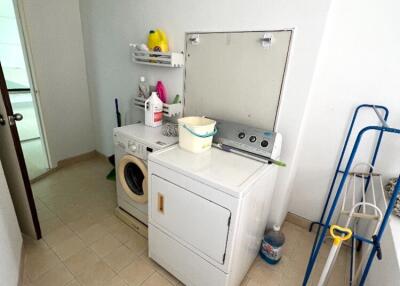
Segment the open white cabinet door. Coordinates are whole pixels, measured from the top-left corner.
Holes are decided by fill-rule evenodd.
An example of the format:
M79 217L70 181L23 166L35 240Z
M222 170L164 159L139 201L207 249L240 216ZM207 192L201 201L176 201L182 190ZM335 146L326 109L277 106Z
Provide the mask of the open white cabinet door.
M0 160L3 166L5 176L17 216L20 227L22 232L31 237L37 239L41 239L41 233L35 205L31 187L21 147L17 129L15 124L15 120L21 120L22 116L18 114L14 114L12 108L2 68L0 63L0 88L1 92L0 101Z
M278 112L292 34L292 30L282 30L280 31L243 32L189 33L186 37L185 90L184 99L185 103L184 116L205 116L218 119L231 121L273 131Z

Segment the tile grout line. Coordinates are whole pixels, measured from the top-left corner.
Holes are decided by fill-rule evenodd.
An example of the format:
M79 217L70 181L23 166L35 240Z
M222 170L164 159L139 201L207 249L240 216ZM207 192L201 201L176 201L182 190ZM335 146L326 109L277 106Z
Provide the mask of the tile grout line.
M147 282L145 281L148 281L151 277L157 273L159 273L155 270L154 272L141 283L137 286L139 286L143 285L143 284Z
M38 198L45 206L48 210L50 212L61 221L63 226L61 227L65 227L75 234L76 236L85 246L84 248L85 248L93 252L99 260L108 265L99 255L90 248L90 245L86 244L86 242L82 240L81 236L75 231L69 227L65 221L50 209L48 207L46 203L44 202L39 198ZM62 259L61 258L55 251L53 247L49 245L45 239L45 234L42 239L43 241L46 245L48 249L52 251L52 252L58 259L71 275L75 281L76 280L79 284L82 284L78 281L78 277L73 274ZM54 269L55 266L53 266L38 277L33 281L37 280L42 276L49 272L50 270ZM113 272L115 274L114 277L118 275L111 267L110 268ZM92 242L92 244L93 244L101 239L97 239L96 241ZM71 278L71 280L65 283L64 285L65 285L73 280ZM83 216L75 220L76 221L82 218ZM75 255L74 253L72 256Z
M153 270L155 270L155 273L157 273L162 277L168 281L171 285L175 285L175 286L179 284L179 279L178 279L174 276L173 276L178 282L178 283L171 283L173 282L168 279L168 278L163 275L165 275L164 273L160 271L157 268ZM149 259L155 263L157 264L157 266L161 267L161 269L165 270L163 271L167 271L171 276L173 274L171 274L156 262L149 257L147 258ZM143 262L145 263L149 266L153 268L153 266L149 263L146 261ZM144 252L139 256L141 257L145 252ZM154 273L151 275L152 276Z
M84 241L83 241L81 237L77 232L72 229L63 221L60 219L64 225L66 227L73 232L84 245L85 245L83 249L86 249L94 253L94 254L99 260L100 261L104 263L108 266L109 266L97 253L90 248L90 246L100 240L101 238L98 239L90 244L88 244ZM65 263L60 259L61 261L67 269L72 275L77 282L81 285L81 284L78 279L78 277L73 274ZM117 273L110 267L111 271L115 274L113 277L113 278L119 274ZM69 258L75 255L77 254L74 254L69 257ZM80 218L76 220L78 220L82 218L81 216Z
M46 241L45 236L54 231L57 231L58 228L64 227L73 233L75 237L76 237L81 241L84 246L83 250L84 249L91 250L99 260L105 263L105 262L96 252L92 251L90 247L92 245L102 238L97 239L89 244L84 241L77 231L73 230L69 225L68 227L68 222L57 214L51 207L50 209L48 202L47 203L42 199L51 195L49 194L41 196L35 196L35 199L39 200L44 210L50 213L52 216L51 218L42 220L42 222L52 219L53 217L61 222L61 226L52 230L47 234L43 236L42 242L47 249L55 256L60 264L64 266L73 278L64 284L70 283L73 279L74 280L81 284L77 279L78 279L70 270L60 256L56 252L54 247L52 246ZM34 280L33 282L39 279L53 269L56 266L51 267ZM106 208L108 206L105 204L106 200L105 199L102 205L102 202L100 207ZM119 274L111 268L110 268L114 274L113 278ZM111 234L109 230L105 230L106 234ZM24 257L24 264L27 259L26 254ZM84 215L74 220L75 221L81 219ZM29 276L27 276L28 280L32 282ZM82 187L81 186L80 190L87 189ZM51 188L51 184L49 187Z
M77 278L70 270L61 258L55 251L47 242L43 235L42 241L47 245L48 249L52 251L53 253L58 259L68 272L70 273L74 280L77 280ZM54 268L56 266L52 267L48 270L42 274L37 278L44 275ZM68 229L68 226L59 218L65 227L66 226ZM73 280L71 278L71 280L65 283L64 285L65 285ZM54 216L58 217L57 215ZM37 280L39 279L34 279ZM78 282L80 285L79 281Z

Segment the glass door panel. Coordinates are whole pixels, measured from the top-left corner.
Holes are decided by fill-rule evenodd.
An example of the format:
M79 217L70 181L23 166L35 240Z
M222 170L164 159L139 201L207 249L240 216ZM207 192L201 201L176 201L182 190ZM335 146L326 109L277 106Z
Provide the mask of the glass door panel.
M30 179L33 179L45 173L49 168L48 159L45 142L43 138L43 132L41 125L39 109L36 103L34 89L32 84L29 66L26 60L24 49L25 49L19 28L17 15L13 0L0 0L0 57L14 113L22 113L23 119L17 122L17 127Z

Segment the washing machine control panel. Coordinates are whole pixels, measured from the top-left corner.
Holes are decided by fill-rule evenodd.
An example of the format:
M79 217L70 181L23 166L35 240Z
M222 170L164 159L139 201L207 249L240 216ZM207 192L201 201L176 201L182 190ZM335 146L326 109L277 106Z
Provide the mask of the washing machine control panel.
M131 140L128 140L127 143L126 152L128 153L144 160L147 160L147 153L146 146L142 144L139 142Z
M115 132L114 135L114 145L124 150L124 152L135 156L143 160L147 160L149 152L150 153L151 153L156 150L142 143L132 139L128 138L122 134Z
M137 146L135 142L129 141L128 142L128 150L131 152L136 152L137 148Z

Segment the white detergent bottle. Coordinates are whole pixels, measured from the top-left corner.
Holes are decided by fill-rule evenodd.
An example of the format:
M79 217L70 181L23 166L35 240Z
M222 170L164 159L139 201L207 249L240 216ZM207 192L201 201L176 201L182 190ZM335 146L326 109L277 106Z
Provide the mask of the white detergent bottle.
M158 96L156 92L152 92L151 96L145 101L145 125L148 126L153 127L157 127L162 125L163 113L163 103Z

